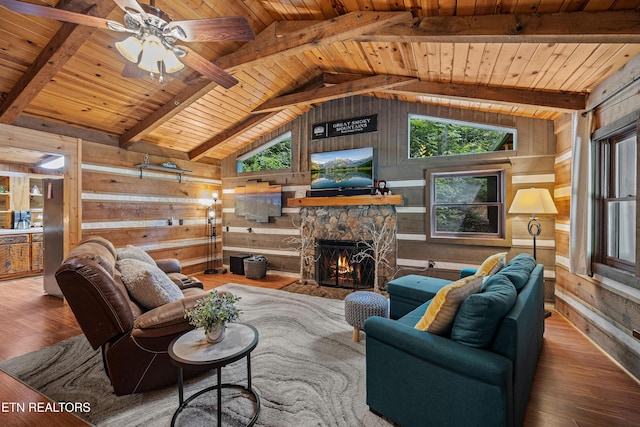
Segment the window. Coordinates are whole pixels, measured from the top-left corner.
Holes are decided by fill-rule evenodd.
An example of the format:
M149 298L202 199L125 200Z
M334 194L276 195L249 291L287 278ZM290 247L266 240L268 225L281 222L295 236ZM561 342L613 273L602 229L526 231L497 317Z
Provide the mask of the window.
M443 173L431 173L431 237L460 237L483 238L499 238L504 237L505 222L504 190L505 172L501 170Z
M287 169L291 167L291 132L287 132L254 150L242 156L237 158L237 173L272 170Z
M600 167L599 181L600 193L599 216L601 220L599 239L599 261L613 267L635 272L636 258L636 185L637 159L636 134L635 128L627 130L600 142L599 147L600 151L598 156Z
M516 135L515 129L510 129L478 124L454 121L417 115L409 115L409 158L427 158L432 157L484 153L515 149Z

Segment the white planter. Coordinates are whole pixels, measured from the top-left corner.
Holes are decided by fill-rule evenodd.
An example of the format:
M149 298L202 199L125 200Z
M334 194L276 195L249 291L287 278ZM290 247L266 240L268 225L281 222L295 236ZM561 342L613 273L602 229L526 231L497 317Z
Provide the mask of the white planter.
M220 342L224 339L226 330L226 325L219 325L210 330L206 330L205 333L206 338L209 343L216 343Z

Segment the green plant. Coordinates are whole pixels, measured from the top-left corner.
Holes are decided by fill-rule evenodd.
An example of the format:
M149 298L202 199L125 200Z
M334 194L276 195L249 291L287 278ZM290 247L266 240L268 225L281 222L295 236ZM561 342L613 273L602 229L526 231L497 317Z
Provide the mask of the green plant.
M196 305L191 309L185 309L184 318L192 325L197 328L202 327L208 332L216 326L224 325L229 322L235 322L242 311L235 305L241 298L230 293L219 294L216 289L207 295L207 296L196 301Z

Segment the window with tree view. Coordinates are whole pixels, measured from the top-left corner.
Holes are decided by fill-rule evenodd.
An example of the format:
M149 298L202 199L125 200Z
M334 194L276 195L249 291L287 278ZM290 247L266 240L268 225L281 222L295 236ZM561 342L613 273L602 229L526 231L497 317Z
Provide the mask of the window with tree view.
M237 172L248 172L287 169L291 167L291 132L287 132L256 149L238 158L237 163Z
M516 131L512 129L478 125L470 123L458 122L423 116L409 115L409 158L427 158L432 157L484 153L515 149Z
M431 175L431 237L503 237L504 223L504 171L500 170L491 171L448 173L435 173Z

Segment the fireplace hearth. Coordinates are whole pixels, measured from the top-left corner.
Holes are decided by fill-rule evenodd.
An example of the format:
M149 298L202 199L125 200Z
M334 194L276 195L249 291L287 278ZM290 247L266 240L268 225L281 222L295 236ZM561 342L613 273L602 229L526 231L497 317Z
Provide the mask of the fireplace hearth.
M372 259L368 257L364 257L358 262L353 258L359 253L363 251L371 253L371 250L365 243L348 240L337 240L319 239L316 249L316 264L315 268L316 276L316 281L319 285L346 288L351 288L356 290L374 287L374 264Z

